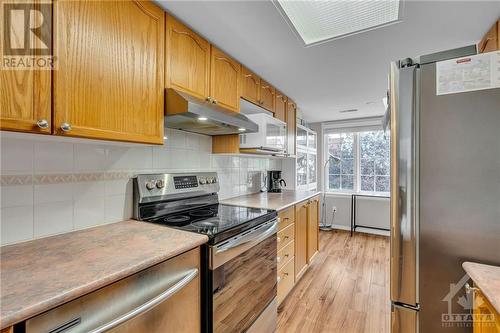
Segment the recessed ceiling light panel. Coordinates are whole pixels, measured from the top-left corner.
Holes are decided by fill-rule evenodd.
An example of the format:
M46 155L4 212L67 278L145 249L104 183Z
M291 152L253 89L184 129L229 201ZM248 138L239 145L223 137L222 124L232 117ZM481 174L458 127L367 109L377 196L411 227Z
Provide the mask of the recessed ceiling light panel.
M334 0L308 0L304 1L284 0L274 0L275 5L298 36L302 39L306 46L344 37L357 33L369 30L400 21L402 0L342 0L338 1Z

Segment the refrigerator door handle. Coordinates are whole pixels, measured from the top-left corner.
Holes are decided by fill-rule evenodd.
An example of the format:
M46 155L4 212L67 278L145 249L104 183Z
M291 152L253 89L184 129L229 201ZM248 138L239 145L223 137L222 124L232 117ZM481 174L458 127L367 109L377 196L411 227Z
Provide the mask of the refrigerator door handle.
M401 68L393 62L391 70L391 204L391 301L414 306L418 305L418 252L417 248L418 240L417 194L418 160L418 111L417 89L418 71L416 66Z

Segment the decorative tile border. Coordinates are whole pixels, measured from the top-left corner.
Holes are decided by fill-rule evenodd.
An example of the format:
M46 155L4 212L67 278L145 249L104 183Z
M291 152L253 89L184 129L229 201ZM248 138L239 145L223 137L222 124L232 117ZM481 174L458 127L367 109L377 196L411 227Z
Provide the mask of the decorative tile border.
M4 175L0 176L0 185L4 186L15 185L27 185L56 184L79 182L88 182L110 180L130 179L137 173L129 172L96 172L94 173L61 174L49 174L27 175Z

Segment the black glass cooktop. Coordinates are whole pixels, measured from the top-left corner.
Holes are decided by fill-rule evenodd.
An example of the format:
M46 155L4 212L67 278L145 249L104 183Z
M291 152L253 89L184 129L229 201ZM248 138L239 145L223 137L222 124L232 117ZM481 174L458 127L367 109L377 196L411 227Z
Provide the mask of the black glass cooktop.
M264 209L225 205L221 204L214 204L191 209L182 212L169 214L146 221L156 223L188 231L205 234L210 238L209 244L214 244L224 240L252 227L275 218L277 215L276 211L268 210Z

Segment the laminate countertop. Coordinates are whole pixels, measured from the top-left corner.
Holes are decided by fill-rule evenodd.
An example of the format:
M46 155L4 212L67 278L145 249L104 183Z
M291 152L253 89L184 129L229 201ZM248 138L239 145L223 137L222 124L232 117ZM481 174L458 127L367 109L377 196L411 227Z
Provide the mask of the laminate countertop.
M229 205L246 206L246 207L270 209L279 211L311 198L321 193L317 191L306 191L284 190L280 193L276 193L264 192L240 196L221 201L221 203Z
M462 265L464 269L474 282L475 286L478 287L493 306L500 314L500 267L470 262L464 262Z
M206 236L139 221L129 220L17 244L0 247L0 266L1 270L0 281L1 292L0 299L0 325L1 329L22 321L67 302L194 248L208 241Z

